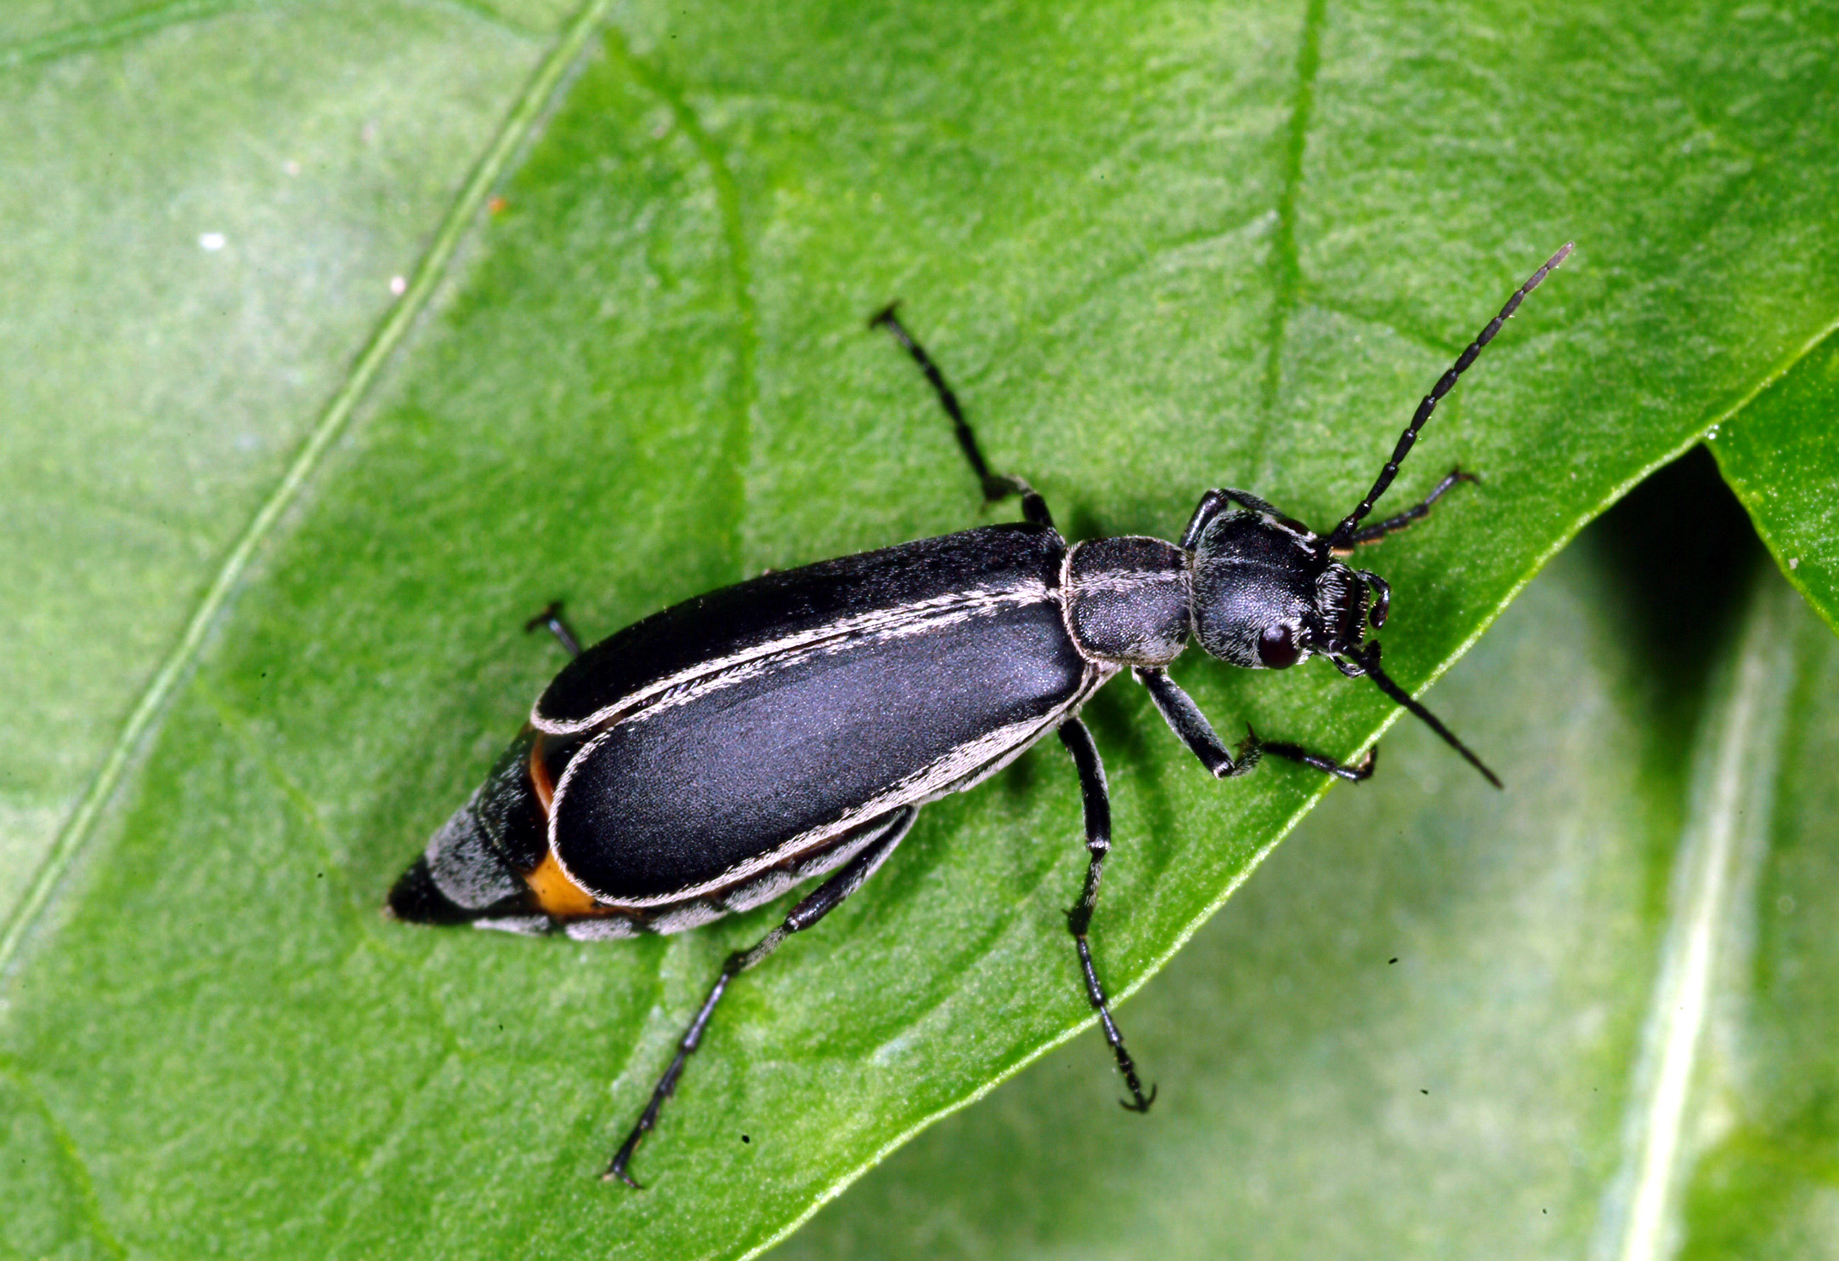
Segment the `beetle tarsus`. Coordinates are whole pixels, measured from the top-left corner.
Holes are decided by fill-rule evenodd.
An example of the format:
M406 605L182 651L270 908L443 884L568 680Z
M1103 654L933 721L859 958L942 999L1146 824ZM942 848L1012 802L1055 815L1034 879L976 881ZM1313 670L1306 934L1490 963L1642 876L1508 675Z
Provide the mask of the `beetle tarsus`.
M1369 747L1359 762L1349 765L1327 756L1313 753L1299 745L1287 742L1266 742L1258 738L1247 724L1248 742L1261 752L1266 753L1308 766L1337 778L1353 782L1362 782L1372 777L1376 762L1377 744Z
M1107 998L1098 977L1086 936L1079 934L1074 938L1087 989L1088 999L1098 1017L1104 1036L1114 1055L1117 1066L1136 1104L1119 1101L1127 1110L1146 1113L1156 1095L1153 1085L1148 1095L1144 1094L1134 1061L1126 1048L1123 1036L1112 1015Z
M664 1103L673 1093L689 1056L698 1048L704 1030L729 982L746 965L736 966L746 956L738 953L729 958L698 1012L680 1039L672 1062L655 1086L646 1108L609 1164L602 1181L617 1179L637 1191L645 1188L628 1174L629 1165L643 1138L655 1127ZM775 933L783 937L783 929L775 929Z
M618 1181L631 1189L641 1191L646 1189L645 1185L638 1182L626 1170L644 1132L641 1128L636 1127L629 1136L601 1176L603 1182Z
M602 1182L610 1182L617 1181L634 1190L641 1191L647 1189L645 1185L637 1182L627 1173L623 1167L615 1164L602 1174L601 1178Z
M1139 1114L1146 1114L1157 1098L1158 1087L1153 1083L1146 1097L1138 1091L1135 1095L1134 1101L1121 1099L1118 1100L1119 1105L1127 1111Z

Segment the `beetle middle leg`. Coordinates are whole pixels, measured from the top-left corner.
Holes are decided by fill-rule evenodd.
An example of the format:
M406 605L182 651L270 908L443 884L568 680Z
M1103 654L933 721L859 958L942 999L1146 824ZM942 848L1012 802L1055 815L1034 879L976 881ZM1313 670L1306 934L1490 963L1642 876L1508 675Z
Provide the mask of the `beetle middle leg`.
M1098 977L1087 938L1110 845L1111 826L1108 790L1100 757L1087 727L1076 717L1070 717L1058 728L1059 736L1073 758L1081 783L1086 841L1089 859L1082 895L1067 916L1069 931L1073 934L1090 1004L1097 1014L1106 1039L1133 1099L1119 1101L1127 1110L1146 1113L1157 1095L1153 1085L1146 1097L1135 1066L1109 1008L1109 1002Z
M1020 495L1023 515L1028 522L1053 527L1052 516L1043 499L1024 479L1012 475L996 474L990 470L956 396L941 371L924 348L901 323L896 314L897 303L892 303L871 318L870 327L883 327L912 357L934 390L941 406L953 423L955 436L981 487L986 506L1013 495Z
M868 879L909 832L919 808L910 805L883 816L867 827L879 827L880 834L833 876L794 906L784 920L751 948L730 954L701 1006L679 1040L673 1060L655 1086L647 1106L609 1164L602 1180L618 1180L638 1190L641 1186L627 1172L634 1154L645 1135L655 1127L664 1102L672 1095L689 1056L697 1049L706 1027L731 980L764 960L791 935L813 926L857 890Z
M1290 743L1263 741L1248 729L1248 739L1239 746L1237 758L1224 745L1196 703L1162 669L1138 667L1132 672L1150 693L1153 702L1173 731L1215 778L1237 777L1251 770L1266 753L1307 765L1336 777L1357 782L1371 777L1374 761L1372 750L1360 763L1350 766Z

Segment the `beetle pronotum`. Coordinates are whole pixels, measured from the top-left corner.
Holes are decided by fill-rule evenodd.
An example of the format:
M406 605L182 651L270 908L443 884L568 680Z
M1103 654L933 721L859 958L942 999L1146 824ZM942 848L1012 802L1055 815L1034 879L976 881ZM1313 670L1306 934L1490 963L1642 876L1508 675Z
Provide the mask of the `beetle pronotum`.
M1268 753L1353 781L1372 774L1373 752L1356 766L1252 734L1231 751L1166 669L1192 637L1208 654L1239 667L1283 669L1320 654L1349 677L1366 677L1425 722L1497 787L1495 774L1380 668L1380 644L1364 635L1385 622L1391 592L1382 578L1338 558L1417 521L1465 474L1454 470L1407 511L1364 525L1439 402L1531 290L1572 251L1568 243L1522 285L1423 399L1369 492L1325 538L1244 490L1207 490L1177 544L1142 536L1065 543L1041 497L1022 479L991 473L946 378L889 307L873 318L910 354L930 383L988 500L1020 496L1023 519L764 575L663 610L583 651L552 608L531 621L550 625L573 658L536 702L529 721L471 798L439 829L389 893L388 907L400 919L596 939L682 931L768 902L810 877L830 875L752 948L729 956L605 1176L637 1187L628 1170L637 1145L654 1126L729 983L852 895L900 843L924 803L980 783L1052 731L1065 743L1081 781L1088 869L1068 922L1087 995L1138 1112L1151 1106L1112 1014L1086 938L1110 847L1110 804L1099 752L1077 712L1098 687L1128 668L1180 740L1219 779L1242 775Z

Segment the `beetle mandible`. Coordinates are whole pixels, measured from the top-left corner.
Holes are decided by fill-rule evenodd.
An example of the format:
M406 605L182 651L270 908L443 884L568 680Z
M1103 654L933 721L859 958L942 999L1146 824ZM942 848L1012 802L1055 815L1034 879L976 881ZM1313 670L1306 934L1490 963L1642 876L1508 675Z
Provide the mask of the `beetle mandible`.
M583 651L552 605L530 625L548 624L573 658L536 702L528 722L469 800L438 831L389 893L388 910L405 920L597 939L682 931L768 902L806 879L834 872L753 947L729 956L605 1176L638 1187L628 1170L731 981L852 895L894 851L925 803L984 781L1052 731L1066 745L1081 782L1088 865L1082 891L1067 917L1087 995L1137 1112L1151 1106L1107 1000L1087 939L1110 843L1110 804L1098 750L1077 712L1096 689L1128 667L1179 739L1216 778L1236 777L1271 754L1356 782L1372 774L1373 751L1355 766L1252 734L1231 751L1166 669L1192 637L1206 653L1238 667L1284 669L1319 654L1349 677L1365 677L1423 721L1498 788L1493 772L1380 668L1380 644L1364 635L1385 622L1391 591L1380 577L1339 558L1419 520L1466 473L1454 470L1409 510L1365 526L1437 405L1525 298L1574 248L1567 243L1520 287L1423 399L1367 495L1324 537L1252 494L1226 488L1204 493L1178 544L1143 536L1065 543L1041 497L1024 480L991 472L946 378L889 307L872 318L909 353L933 387L988 501L1019 495L1023 519L764 575L663 610Z

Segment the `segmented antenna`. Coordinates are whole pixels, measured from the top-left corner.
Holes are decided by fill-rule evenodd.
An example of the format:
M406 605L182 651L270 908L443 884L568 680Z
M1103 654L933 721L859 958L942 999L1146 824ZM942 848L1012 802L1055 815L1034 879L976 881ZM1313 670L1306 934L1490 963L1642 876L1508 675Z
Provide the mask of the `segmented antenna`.
M1512 315L1526 295L1539 285L1549 272L1561 264L1574 249L1574 243L1567 242L1510 297L1500 312L1462 353L1421 402L1372 488L1357 508L1337 526L1327 540L1327 548L1332 551L1346 549L1351 543L1354 532L1392 483L1402 462L1411 449L1420 430L1432 415L1437 405Z

